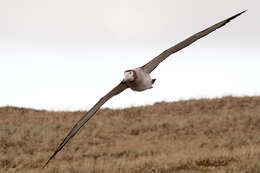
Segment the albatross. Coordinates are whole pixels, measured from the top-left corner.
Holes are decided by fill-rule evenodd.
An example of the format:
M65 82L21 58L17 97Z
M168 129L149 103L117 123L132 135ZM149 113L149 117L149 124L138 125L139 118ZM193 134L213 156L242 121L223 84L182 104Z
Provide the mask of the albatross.
M124 79L115 87L98 101L80 120L76 123L51 156L45 164L43 168L47 166L48 164L55 156L67 143L81 128L99 109L104 103L114 96L117 95L126 89L130 88L135 91L143 91L151 88L155 81L156 80L151 78L150 73L163 61L172 54L175 53L188 46L199 39L205 36L219 28L223 26L235 18L247 11L245 10L214 25L189 37L183 41L175 45L164 51L156 57L144 65L140 67L124 71Z

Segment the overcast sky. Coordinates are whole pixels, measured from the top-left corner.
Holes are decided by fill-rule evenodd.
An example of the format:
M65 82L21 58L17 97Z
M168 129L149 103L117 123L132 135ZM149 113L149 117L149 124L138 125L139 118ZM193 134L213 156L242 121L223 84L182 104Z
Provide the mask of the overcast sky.
M225 26L170 57L162 63L151 75L157 79L153 89L142 92L135 92L127 90L107 102L104 107L118 108L150 104L160 101L173 101L183 99L207 97L220 97L224 95L260 95L260 23L259 0L248 1L240 0L198 0L194 1L188 0L95 0L5 0L0 2L0 106L8 105L29 107L41 109L62 110L88 109L92 106L104 95L122 80L124 71L128 69L142 65L168 48L199 31L239 12L248 9L248 11Z

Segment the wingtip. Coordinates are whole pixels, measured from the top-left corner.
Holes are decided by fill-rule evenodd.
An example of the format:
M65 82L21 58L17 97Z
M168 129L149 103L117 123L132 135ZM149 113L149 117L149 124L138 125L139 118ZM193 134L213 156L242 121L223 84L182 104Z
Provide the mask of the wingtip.
M47 166L50 160L48 160L44 165L42 168L43 169Z
M241 15L247 11L249 10L245 10L233 16L233 18L237 18L236 17Z
M43 167L42 165L42 169L44 169L47 165L47 163L45 163Z
M233 16L225 20L224 21L224 25L232 20L246 12L248 10L245 10L241 12L236 14Z
M42 168L43 170L45 168L54 157L57 153L57 151L55 151L48 160Z
M248 11L248 9L245 10L240 13L241 14L242 14Z

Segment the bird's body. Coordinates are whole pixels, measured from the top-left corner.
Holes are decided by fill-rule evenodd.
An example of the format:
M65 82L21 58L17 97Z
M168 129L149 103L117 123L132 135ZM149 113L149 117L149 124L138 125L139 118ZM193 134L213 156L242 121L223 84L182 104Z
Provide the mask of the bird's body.
M127 85L130 88L135 91L144 91L144 90L152 88L153 81L154 81L151 77L149 73L145 72L140 66L139 68L135 68L130 70L125 71L125 73L130 73L130 74L125 74L125 78L123 80ZM132 78L131 75L131 74L132 74Z
M156 57L154 58L146 64L140 67L125 71L124 75L124 79L114 88L103 97L84 115L73 127L68 134L63 140L56 150L49 159L44 166L45 167L50 161L67 143L80 129L84 125L99 109L104 103L114 96L120 93L126 89L130 88L135 91L143 91L152 88L152 84L156 81L150 77L150 73L163 61L172 54L188 46L199 39L205 36L219 28L223 26L229 22L246 11L242 11L244 12L239 13L220 22L206 29L195 34L181 42L175 45L164 51Z

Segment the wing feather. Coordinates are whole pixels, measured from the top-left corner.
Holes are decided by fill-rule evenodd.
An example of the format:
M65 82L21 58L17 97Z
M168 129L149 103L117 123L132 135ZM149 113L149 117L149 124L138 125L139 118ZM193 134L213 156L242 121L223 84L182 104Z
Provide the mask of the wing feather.
M218 23L202 31L195 34L174 46L169 48L143 66L140 68L143 68L147 73L151 73L159 64L169 56L174 53L188 46L197 40L205 36L219 28L223 26L229 22L233 19L246 12L246 10L244 11L239 13Z
M124 83L122 82L119 84L107 94L103 97L87 112L74 126L68 134L63 140L61 144L60 144L56 150L48 160L44 166L43 165L43 169L55 156L67 143L80 129L99 109L104 103L112 97L120 93L125 90L125 89L129 87Z

